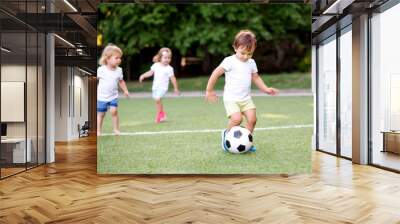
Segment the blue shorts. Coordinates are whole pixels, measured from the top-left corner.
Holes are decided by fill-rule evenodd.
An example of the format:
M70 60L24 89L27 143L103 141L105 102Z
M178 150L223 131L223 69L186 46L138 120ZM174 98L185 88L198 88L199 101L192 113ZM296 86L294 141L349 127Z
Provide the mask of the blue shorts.
M97 112L107 112L109 106L110 107L118 107L118 98L116 98L110 101L99 101L98 99L97 104Z
M152 95L153 99L159 99L161 98L166 94L167 90L168 89L153 89L152 91Z

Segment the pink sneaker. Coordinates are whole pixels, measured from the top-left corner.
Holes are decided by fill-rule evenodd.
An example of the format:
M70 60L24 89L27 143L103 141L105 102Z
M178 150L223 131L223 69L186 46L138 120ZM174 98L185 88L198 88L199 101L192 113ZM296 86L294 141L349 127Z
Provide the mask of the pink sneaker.
M160 122L166 121L167 119L166 114L163 110L161 113Z
M157 114L155 121L155 123L160 123L161 121L162 116L161 112Z

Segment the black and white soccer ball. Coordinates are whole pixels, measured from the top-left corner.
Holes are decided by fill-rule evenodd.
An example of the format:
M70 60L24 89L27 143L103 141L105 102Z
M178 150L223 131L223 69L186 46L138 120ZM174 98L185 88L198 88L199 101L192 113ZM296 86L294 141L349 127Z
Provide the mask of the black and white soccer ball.
M252 147L253 143L253 137L250 131L247 129L243 127L239 126L234 126L226 133L225 140L225 145L228 151L232 153L238 154L239 153L244 153L248 151Z

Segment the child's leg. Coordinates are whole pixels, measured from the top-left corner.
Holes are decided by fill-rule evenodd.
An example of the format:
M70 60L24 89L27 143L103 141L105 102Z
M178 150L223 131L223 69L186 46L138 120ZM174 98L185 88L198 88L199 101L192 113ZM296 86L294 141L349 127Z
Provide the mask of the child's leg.
M243 112L243 113L245 117L247 122L246 127L252 134L253 132L257 121L256 114L256 110L255 108L253 109L247 110ZM254 145L248 150L251 152L255 152L256 150L255 146Z
M228 147L225 144L225 136L226 134L232 127L240 125L240 124L242 120L242 116L240 112L235 112L229 116L229 118L228 125L226 130L222 130L221 135L221 147L226 151L228 151Z
M233 126L237 126L241 124L242 120L242 115L240 111L239 104L238 106L237 102L231 101L224 101L224 103L225 109L229 119L228 124L226 131L229 131Z
M156 103L157 114L161 113L162 111L163 113L163 107L162 103L161 98L157 98L159 99L155 99Z
M111 114L112 118L113 128L114 129L114 133L118 135L120 134L119 125L119 120L117 107L115 107L111 106L110 109Z
M255 127L257 120L256 113L256 109L251 109L249 110L243 112L243 113L245 117L247 122L246 127L252 134Z
M239 126L241 124L242 120L242 114L240 112L236 112L232 114L231 113L229 120L227 130L228 132L232 127L236 126Z
M166 115L164 111L163 106L161 99L166 93L167 91L167 89L154 89L152 94L153 98L156 102L156 108L157 112L156 119L156 123L159 123L166 120Z
M222 130L221 135L221 144L222 148L226 151L228 150L227 146L225 144L225 138L226 134L232 127L240 125L242 121L242 115L238 106L236 102L228 101L224 101L224 104L226 112L229 118L228 124L226 130Z
M105 112L98 112L97 115L97 134L98 136L101 135L101 131L104 117L105 117Z
M103 121L107 111L107 102L103 101L97 101L97 135L100 136L101 134Z
M159 123L160 123L163 116L163 107L162 103L161 98L157 98L156 100L155 98L156 104L156 111L157 109L156 117L156 121L154 122Z

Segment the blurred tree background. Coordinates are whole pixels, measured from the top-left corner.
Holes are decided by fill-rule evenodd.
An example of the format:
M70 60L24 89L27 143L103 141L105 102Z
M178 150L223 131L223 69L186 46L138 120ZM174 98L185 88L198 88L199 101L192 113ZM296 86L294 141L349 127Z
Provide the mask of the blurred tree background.
M113 43L121 47L124 53L123 64L124 74L128 80L136 79L143 72L148 71L152 63L152 58L160 48L166 46L173 50L172 64L178 77L209 76L212 71L221 61L225 57L233 54L232 44L235 34L242 29L250 29L257 35L257 48L253 56L261 74L272 74L300 72L309 74L311 67L311 7L307 4L225 4L219 3L216 4L99 4L98 25L98 37L99 51L109 43Z

